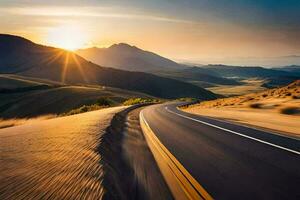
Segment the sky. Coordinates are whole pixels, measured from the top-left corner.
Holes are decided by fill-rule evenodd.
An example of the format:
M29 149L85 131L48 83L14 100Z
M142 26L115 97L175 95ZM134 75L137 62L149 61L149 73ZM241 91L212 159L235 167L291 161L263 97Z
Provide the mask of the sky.
M241 65L281 65L300 64L300 0L294 0L172 0L78 0L66 1L54 0L50 1L32 0L0 0L0 33L6 33L23 36L37 43L69 49L85 48L94 46L101 47L107 47L115 43L125 42L159 54L178 61L194 63L217 63Z

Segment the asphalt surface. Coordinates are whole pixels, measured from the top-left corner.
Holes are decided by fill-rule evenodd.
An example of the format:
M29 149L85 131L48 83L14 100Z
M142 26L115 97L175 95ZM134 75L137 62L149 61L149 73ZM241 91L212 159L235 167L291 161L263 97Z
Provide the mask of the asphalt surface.
M164 145L188 171L206 190L214 199L270 199L274 200L279 199L300 199L300 140L277 135L272 133L231 123L225 121L189 114L176 109L177 103L166 104L150 106L142 110L144 117L155 134Z

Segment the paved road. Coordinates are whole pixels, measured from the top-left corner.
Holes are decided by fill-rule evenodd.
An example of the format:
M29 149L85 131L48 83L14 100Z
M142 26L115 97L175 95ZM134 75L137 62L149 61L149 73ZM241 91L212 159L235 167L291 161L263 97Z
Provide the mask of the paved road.
M176 109L177 103L155 105L147 107L142 111L145 118L149 125L156 135L164 145L202 186L203 186L212 197L216 199L279 199L300 199L300 141L295 139L289 138L242 126L232 124L227 122L185 113Z

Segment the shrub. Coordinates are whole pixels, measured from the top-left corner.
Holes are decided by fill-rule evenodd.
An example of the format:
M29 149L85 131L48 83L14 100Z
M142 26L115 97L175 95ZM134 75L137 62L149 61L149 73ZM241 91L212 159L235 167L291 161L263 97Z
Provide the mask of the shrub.
M253 103L249 105L251 108L257 108L255 109L261 108L263 104L259 103Z
M293 94L289 93L286 93L285 96L291 96Z
M123 105L127 106L132 105L138 104L151 103L156 103L161 102L157 99L145 98L132 98L130 99L129 99L124 102L123 101Z
M113 101L108 98L99 98L96 102L97 105L102 106L109 106L113 105Z
M184 97L185 98L181 98L175 99L179 101L190 102L197 101L197 99L196 98Z
M280 113L290 115L299 114L300 112L300 108L298 107L285 107L287 108L282 108L280 111Z

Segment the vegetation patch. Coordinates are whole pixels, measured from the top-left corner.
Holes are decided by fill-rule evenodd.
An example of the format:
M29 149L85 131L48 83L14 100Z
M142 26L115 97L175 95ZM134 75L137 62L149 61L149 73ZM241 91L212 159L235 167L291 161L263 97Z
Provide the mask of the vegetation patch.
M257 109L262 108L263 104L261 103L253 103L248 106L251 108L253 108Z
M78 108L72 110L66 113L63 113L62 116L66 116L71 115L83 113L91 111L93 111L109 107L113 105L114 103L113 101L108 98L99 98L96 102L95 104L89 105L84 105Z
M195 98L186 97L184 98L179 98L175 100L186 102L193 102L198 100Z
M145 98L131 98L129 99L124 102L123 101L123 105L127 106L132 105L140 104L151 103L159 103L160 101L159 99Z
M101 106L112 106L114 103L111 99L107 98L100 98L96 101L96 105Z
M300 108L298 107L285 107L287 108L282 108L280 111L281 114L293 115L297 115L300 114Z

